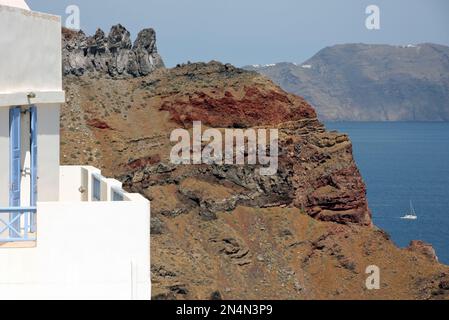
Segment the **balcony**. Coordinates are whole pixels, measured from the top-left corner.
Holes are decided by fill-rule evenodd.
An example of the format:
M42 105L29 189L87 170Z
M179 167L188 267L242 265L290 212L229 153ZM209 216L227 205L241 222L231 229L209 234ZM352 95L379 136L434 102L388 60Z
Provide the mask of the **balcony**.
M130 194L124 191L120 182L114 179L109 179L102 176L100 170L90 166L60 166L60 186L59 195L60 201L51 204L56 205L71 202L75 203L84 202L97 202L146 201L140 194ZM38 212L37 207L8 207L0 208L0 243L27 242L33 242L37 240L36 235L36 216ZM133 204L127 203L128 207ZM114 205L110 203L105 205Z
M151 297L150 278L150 202L138 194L131 194L124 191L119 181L103 177L98 169L88 166L60 166L59 202L38 202L36 208L13 208L2 209L0 215L10 225L15 223L7 220L13 214L20 214L20 232L16 233L9 228L2 233L3 241L0 245L0 299L147 299ZM36 232L33 234L30 223L33 213L36 218Z
M60 166L60 186L59 191L60 197L60 201L65 202L110 202L147 200L138 194L131 194L124 191L120 182L114 179L103 177L100 170L91 166Z

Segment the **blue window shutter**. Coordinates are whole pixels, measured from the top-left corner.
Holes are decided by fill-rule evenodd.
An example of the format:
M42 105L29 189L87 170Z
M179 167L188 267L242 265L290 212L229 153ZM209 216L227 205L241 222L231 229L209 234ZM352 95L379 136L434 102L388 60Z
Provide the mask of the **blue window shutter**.
M101 177L95 174L93 174L92 179L92 201L101 201Z
M20 107L14 107L10 109L10 181L10 207L20 207L21 189L21 111ZM20 213L10 213L10 221L15 221L11 224L15 231L10 229L10 237L16 238L20 235L16 233L20 231Z
M121 192L114 189L112 189L112 201L124 201L124 197L122 192L121 194Z
M30 154L31 164L30 168L31 176L31 184L30 207L36 207L37 203L38 190L37 177L37 171L38 167L37 158L37 127L38 123L37 110L36 106L32 105L30 109ZM36 213L31 213L30 226L30 231L35 233L36 229Z

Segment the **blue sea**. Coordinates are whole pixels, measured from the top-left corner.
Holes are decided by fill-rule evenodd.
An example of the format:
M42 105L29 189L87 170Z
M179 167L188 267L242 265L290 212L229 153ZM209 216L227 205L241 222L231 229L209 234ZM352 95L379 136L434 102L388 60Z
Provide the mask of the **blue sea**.
M395 243L401 247L407 246L411 240L423 240L433 245L441 262L449 265L449 123L409 122L327 122L326 127L330 130L336 130L349 134L352 141L355 159L367 186L369 205L372 211L375 224L389 233ZM418 216L418 220L403 220L399 218L410 212L410 201L412 201Z

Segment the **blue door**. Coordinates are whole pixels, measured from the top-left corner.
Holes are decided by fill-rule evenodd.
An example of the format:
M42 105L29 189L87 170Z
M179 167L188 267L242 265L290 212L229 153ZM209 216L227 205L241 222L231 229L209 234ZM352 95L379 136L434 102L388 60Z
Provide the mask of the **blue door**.
M10 109L10 164L10 199L9 203L11 207L20 207L21 187L21 107L14 107ZM10 217L11 227L8 235L12 238L16 238L20 237L20 213L10 213Z
M30 156L31 164L30 168L31 176L31 182L30 207L36 207L37 203L37 192L38 194L37 185L37 110L36 106L31 106L30 111ZM36 213L31 213L30 224L30 231L34 233L36 230Z

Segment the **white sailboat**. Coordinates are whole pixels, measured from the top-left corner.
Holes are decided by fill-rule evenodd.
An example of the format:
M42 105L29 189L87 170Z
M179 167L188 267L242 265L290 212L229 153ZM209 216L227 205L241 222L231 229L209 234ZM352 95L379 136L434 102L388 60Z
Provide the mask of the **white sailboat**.
M410 201L410 213L402 217L401 218L401 219L408 220L417 220L418 217L417 216L414 208L413 205L412 201Z

